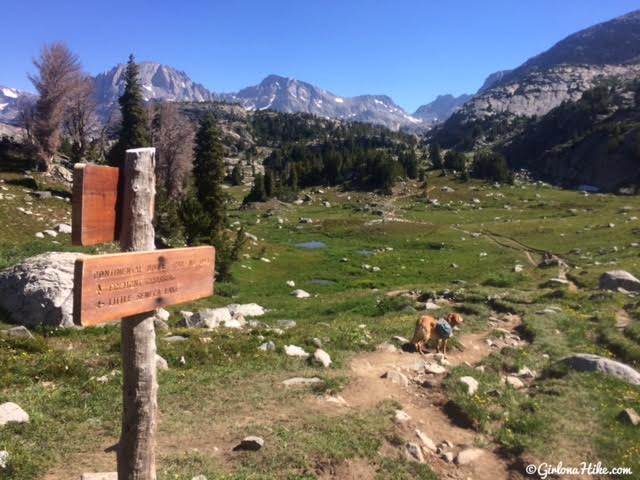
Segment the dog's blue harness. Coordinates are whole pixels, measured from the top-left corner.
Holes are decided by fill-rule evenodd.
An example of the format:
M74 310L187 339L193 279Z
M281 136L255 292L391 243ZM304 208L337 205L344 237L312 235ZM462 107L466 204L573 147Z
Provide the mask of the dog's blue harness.
M453 327L444 319L442 318L437 321L436 326L436 330L439 336L444 339L447 339L451 337L453 333Z

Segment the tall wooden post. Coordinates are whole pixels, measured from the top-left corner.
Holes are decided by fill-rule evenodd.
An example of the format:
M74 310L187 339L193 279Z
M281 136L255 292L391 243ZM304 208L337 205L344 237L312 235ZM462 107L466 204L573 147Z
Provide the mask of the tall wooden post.
M123 381L123 401L122 430L117 452L118 480L155 480L155 440L157 408L156 340L153 320L154 311L144 313L123 318L121 324L121 337ZM154 229L152 224L155 198L155 148L140 148L127 151L122 176L121 228L120 241L122 251L145 251L154 250Z

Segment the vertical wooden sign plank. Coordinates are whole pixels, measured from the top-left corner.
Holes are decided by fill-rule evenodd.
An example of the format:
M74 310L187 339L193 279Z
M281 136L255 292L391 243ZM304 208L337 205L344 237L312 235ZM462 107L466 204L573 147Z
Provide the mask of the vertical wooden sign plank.
M72 208L72 244L85 246L116 241L119 168L90 164L75 164L74 169Z

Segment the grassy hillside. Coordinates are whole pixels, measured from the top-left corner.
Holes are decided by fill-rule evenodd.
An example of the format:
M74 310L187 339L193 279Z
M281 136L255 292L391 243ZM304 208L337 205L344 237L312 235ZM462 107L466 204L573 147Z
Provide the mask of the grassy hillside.
M554 361L572 352L594 352L640 367L640 306L635 298L596 291L599 274L615 268L640 273L640 207L632 199L607 195L585 195L541 185L495 186L477 182L459 183L450 177L430 176L430 204L416 182L398 183L392 196L328 189L308 191L312 199L298 206L274 201L231 211L231 222L238 221L259 240L248 244L243 259L233 267L233 281L216 284L216 296L172 309L171 334L187 336L185 343L167 343L158 333L158 349L171 368L159 374L158 472L161 479L189 479L201 473L210 479L315 478L444 478L452 467L433 456L423 465L407 460L400 448L412 433L393 421L395 408L404 407L396 398L340 409L320 402L321 395L345 393L355 381L350 364L396 335L411 337L416 316L415 301L398 293L413 290L450 299L437 314L454 309L465 315L464 335L491 331L489 339L502 336L490 317L513 313L522 318L518 333L525 343L492 351L469 366L462 363L452 365L442 386L443 403L450 399L468 422L476 446L495 447L508 465L518 465L521 459L570 464L601 461L607 466L628 466L640 473L639 430L616 419L622 408L640 409L640 388L597 374L581 374L554 367ZM34 340L0 338L0 402L15 401L31 415L30 424L0 428L0 447L13 455L3 478L17 480L78 478L83 471L113 471L115 454L103 451L117 441L120 425L119 327L114 325L80 330L37 329ZM39 239L34 234L69 219L70 203L57 198L35 199L31 177L9 167L1 173L0 226L0 266L6 267L39 252L71 249L69 235ZM273 327L286 318L298 325L281 333L261 327L249 331L180 329L176 325L179 311L255 301L269 310L260 320ZM312 338L318 338L335 363L327 370L283 355L284 345L295 344L313 352ZM559 270L535 267L544 251L558 254L570 264L568 286L551 282ZM500 378L525 366L542 374L525 389L515 390L501 384ZM267 444L260 452L236 453L230 450L244 435L261 435ZM317 376L324 381L312 388L284 389L280 382L295 376ZM477 395L465 395L456 379L470 374L481 382ZM313 297L299 300L290 295L289 279ZM275 353L257 350L266 339L276 342ZM238 201L248 193L245 186L228 189ZM632 320L624 328L615 327L621 310ZM455 341L452 357L464 354L465 344ZM298 244L321 241L325 248L305 249ZM38 189L60 189L36 177ZM412 384L416 397L427 394L429 389ZM405 352L400 357L410 362L420 356ZM524 265L521 273L513 273L514 264ZM472 368L484 364L484 373Z

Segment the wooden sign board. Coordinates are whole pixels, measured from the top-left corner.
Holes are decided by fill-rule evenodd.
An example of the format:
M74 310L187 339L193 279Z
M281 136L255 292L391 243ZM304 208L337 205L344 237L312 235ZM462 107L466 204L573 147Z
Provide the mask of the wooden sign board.
M119 168L90 164L77 164L74 166L73 183L72 212L72 244L85 246L115 241L117 233L117 205L119 172Z
M82 257L76 260L74 284L74 324L85 326L102 324L128 316L150 311L156 308L194 300L212 295L213 291L215 256L214 246L195 247L141 252L134 252Z

